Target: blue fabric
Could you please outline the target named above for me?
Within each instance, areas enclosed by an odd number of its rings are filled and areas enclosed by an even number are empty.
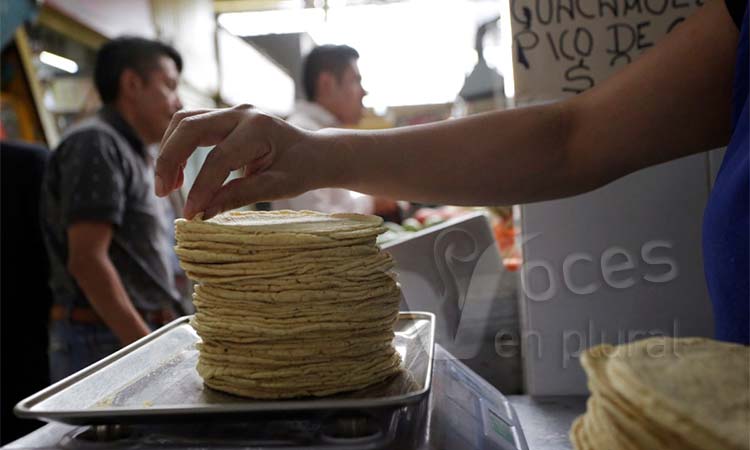
[[[750,59],[748,55],[748,12],[745,11],[738,47],[732,102],[732,123],[733,133],[705,211],[703,231],[703,251],[706,279],[713,305],[716,335],[716,339],[750,345],[750,295],[749,282],[750,276],[749,255],[750,251],[748,237],[750,233],[749,191],[750,187],[749,139],[748,92]]]
[[[56,320],[50,322],[48,356],[50,376],[50,381],[54,383],[100,360],[121,348],[119,340],[111,330],[104,324],[90,324],[74,322],[69,320]],[[152,331],[158,329],[161,325],[147,320],[147,324]]]
[[[76,323],[65,320],[51,321],[49,333],[49,357],[50,381],[54,383],[94,363],[119,349],[120,345],[119,341],[105,324],[88,324]]]

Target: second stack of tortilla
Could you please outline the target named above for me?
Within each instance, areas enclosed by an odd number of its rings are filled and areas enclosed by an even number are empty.
[[[392,346],[393,329],[398,313],[400,291],[390,271],[394,263],[389,255],[380,251],[375,242],[377,235],[383,232],[382,222],[378,217],[349,214],[325,214],[310,212],[275,211],[271,212],[235,212],[223,214],[209,220],[180,220],[176,221],[177,253],[188,276],[199,284],[195,289],[194,302],[197,310],[192,323],[202,339],[198,370],[207,385],[218,390],[255,398],[281,398],[328,395],[362,388],[386,379],[398,371],[401,358]]]
[[[651,450],[670,449],[693,450],[713,450],[717,449],[750,450],[750,387],[747,382],[750,369],[750,349],[746,346],[700,338],[681,338],[653,337],[617,347],[605,344],[588,349],[580,359],[588,377],[588,384],[591,392],[586,413],[574,422],[571,432],[571,439],[576,450]]]

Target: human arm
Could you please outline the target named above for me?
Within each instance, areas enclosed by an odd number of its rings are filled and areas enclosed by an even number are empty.
[[[67,228],[68,244],[68,257],[67,266],[69,271],[98,315],[117,337],[124,346],[148,334],[150,330],[133,305],[109,256],[108,251],[112,236],[112,224],[103,222],[80,221],[72,224]]]
[[[728,141],[732,68],[738,33],[722,1],[712,0],[665,37],[659,44],[604,83],[576,97],[558,103],[486,114],[432,124],[389,130],[304,132],[246,107],[200,114],[183,113],[176,116],[166,135],[156,169],[163,184],[156,192],[161,195],[178,186],[179,168],[196,146],[219,143],[202,169],[190,193],[184,214],[189,217],[204,209],[209,215],[248,203],[282,197],[324,186],[342,187],[374,195],[436,203],[465,204],[510,204],[557,198],[590,190],[638,169],[723,145]],[[221,186],[230,169],[245,167],[247,176]]]
[[[727,144],[730,130],[730,101],[737,32],[722,0],[709,2],[652,49],[599,86],[563,102],[528,108],[496,112],[464,119],[368,134],[341,133],[340,138],[330,142],[337,148],[328,159],[341,165],[331,172],[338,184],[367,193],[446,204],[515,204],[561,197],[588,191],[639,169]]]

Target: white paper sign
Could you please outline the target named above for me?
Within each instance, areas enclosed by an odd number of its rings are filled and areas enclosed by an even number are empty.
[[[528,101],[555,99],[579,93],[597,84],[653,46],[659,40],[703,4],[703,0],[509,0],[513,41],[514,74],[517,100]]]

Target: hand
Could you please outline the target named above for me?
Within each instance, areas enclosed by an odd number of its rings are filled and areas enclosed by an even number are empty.
[[[260,201],[266,201],[297,195],[316,187],[318,159],[310,147],[313,134],[297,128],[277,118],[260,112],[247,104],[231,108],[210,110],[181,111],[175,114],[162,140],[160,154],[156,162],[155,175],[156,195],[165,196],[182,185],[184,164],[198,146],[215,145],[206,159],[190,191],[184,209],[184,217],[191,218],[202,211],[206,219],[223,211]],[[242,168],[243,176],[224,184],[229,173]]]

